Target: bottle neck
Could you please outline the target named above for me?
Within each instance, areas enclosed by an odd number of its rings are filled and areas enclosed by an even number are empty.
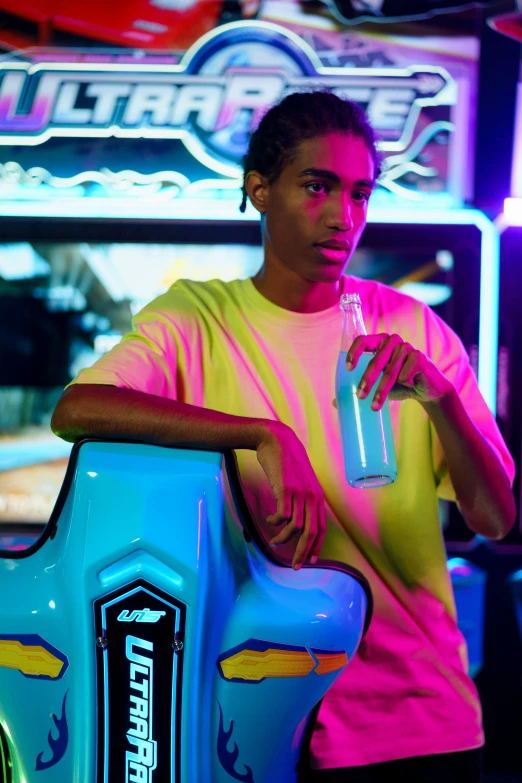
[[[341,351],[346,352],[349,350],[356,337],[367,334],[365,327],[360,304],[355,303],[351,303],[342,306],[342,325]]]

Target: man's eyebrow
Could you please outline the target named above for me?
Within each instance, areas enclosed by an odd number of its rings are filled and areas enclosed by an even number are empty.
[[[311,167],[313,168],[308,168],[299,173],[297,177],[313,176],[317,176],[329,179],[337,183],[341,182],[340,181],[340,177],[335,173],[329,170],[318,168]]]
[[[375,181],[368,180],[364,179],[362,179],[357,181],[354,183],[356,187],[367,187],[372,190],[373,190],[376,184]]]
[[[329,179],[337,184],[341,181],[339,176],[334,172],[324,169],[311,167],[304,170],[298,174],[298,177],[315,176]],[[357,187],[366,187],[372,190],[375,186],[375,182],[370,180],[360,179],[353,184]]]

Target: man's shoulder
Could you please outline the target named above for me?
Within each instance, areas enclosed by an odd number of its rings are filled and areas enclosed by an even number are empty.
[[[361,280],[361,299],[364,311],[365,304],[376,316],[386,332],[400,334],[405,341],[420,349],[436,363],[467,359],[466,351],[459,336],[453,330],[428,304],[398,289],[373,280]]]
[[[203,319],[212,313],[216,315],[223,311],[226,303],[237,298],[239,289],[243,281],[235,280],[228,282],[217,279],[205,281],[198,281],[186,279],[179,279],[168,290],[149,303],[138,315],[142,316],[161,318],[178,321],[190,321]]]
[[[363,312],[372,313],[380,328],[387,332],[400,334],[405,340],[425,351],[430,358],[438,357],[445,352],[457,355],[465,353],[460,339],[450,326],[426,303],[398,289],[374,280],[354,278],[361,297]]]
[[[245,284],[245,280],[236,280],[227,281],[217,278],[203,281],[196,280],[184,279],[178,280],[169,290],[179,295],[183,295],[192,300],[209,301],[218,300],[227,300],[235,297],[241,287]]]

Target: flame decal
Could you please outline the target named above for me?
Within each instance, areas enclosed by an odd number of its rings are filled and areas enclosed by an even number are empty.
[[[228,742],[233,732],[234,724],[233,720],[230,721],[230,726],[228,731],[224,731],[222,707],[218,701],[220,713],[220,720],[217,744],[217,752],[219,760],[224,770],[232,777],[237,780],[246,783],[254,783],[252,769],[245,764],[246,773],[241,774],[235,770],[235,763],[239,755],[239,750],[237,745],[234,741],[234,747],[232,751],[227,750]]]
[[[42,761],[43,752],[38,754],[36,764],[35,771],[43,771],[57,764],[63,757],[66,751],[68,744],[68,729],[65,709],[68,690],[65,694],[62,705],[62,714],[60,718],[53,714],[50,715],[58,731],[58,736],[55,740],[52,735],[52,728],[49,732],[48,737],[48,742],[53,755],[50,761]]]

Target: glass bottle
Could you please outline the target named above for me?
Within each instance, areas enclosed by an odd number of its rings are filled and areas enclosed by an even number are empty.
[[[340,306],[343,313],[341,348],[336,371],[336,396],[342,440],[346,479],[352,487],[363,488],[373,488],[382,487],[394,482],[397,475],[397,468],[389,408],[387,399],[379,412],[371,409],[372,398],[382,377],[382,373],[365,399],[359,399],[356,394],[359,383],[369,363],[373,357],[374,353],[363,353],[354,369],[350,371],[346,368],[347,353],[357,336],[366,334],[362,313],[360,297],[356,294],[346,294],[341,297]]]

